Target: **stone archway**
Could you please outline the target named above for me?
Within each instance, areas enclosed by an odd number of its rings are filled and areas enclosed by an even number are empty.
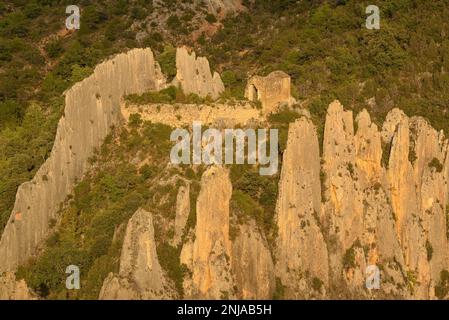
[[[256,101],[260,99],[259,92],[259,91],[254,84],[249,85],[248,98],[251,101]]]

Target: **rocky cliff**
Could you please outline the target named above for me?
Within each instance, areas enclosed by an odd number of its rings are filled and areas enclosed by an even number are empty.
[[[292,298],[307,297],[309,293],[313,294],[313,290],[310,290],[313,279],[319,279],[327,288],[329,271],[328,262],[328,251],[320,225],[321,199],[320,170],[320,160],[318,139],[314,125],[303,116],[289,127],[287,148],[284,153],[283,164],[279,186],[279,194],[276,211],[276,219],[278,231],[278,236],[276,246],[276,273],[286,287],[288,296]],[[314,293],[319,295],[320,291]]]
[[[288,299],[359,298],[412,298],[425,299],[442,297],[444,282],[443,276],[448,268],[447,212],[448,200],[448,144],[442,133],[434,130],[424,119],[417,117],[410,118],[396,108],[390,112],[381,128],[371,121],[369,113],[365,109],[354,118],[351,110],[346,112],[340,102],[334,101],[328,108],[322,140],[322,154],[316,127],[306,114],[290,124],[286,149],[283,156],[275,218],[277,233],[274,244],[269,246],[253,219],[236,222],[229,218],[228,208],[232,187],[224,169],[211,167],[203,176],[201,193],[197,203],[197,223],[193,238],[184,245],[181,258],[193,275],[184,282],[188,297],[207,298],[235,297],[249,299],[271,298],[276,287],[282,286],[283,297]],[[381,284],[379,289],[367,289],[366,284],[368,271],[374,267],[381,272]],[[237,227],[237,237],[229,238],[227,229]],[[275,286],[275,276],[280,282]]]
[[[201,180],[201,190],[196,204],[197,218],[194,235],[194,239],[191,238],[184,246],[181,255],[181,263],[184,263],[191,272],[191,278],[185,281],[185,291],[187,295],[193,298],[210,299],[218,299],[224,296],[234,297],[233,291],[234,281],[231,272],[231,242],[229,238],[229,203],[232,193],[232,186],[229,177],[228,171],[222,167],[212,167],[204,173]]]
[[[176,59],[177,73],[173,83],[180,86],[186,94],[194,93],[204,97],[208,96],[216,100],[224,90],[224,86],[220,76],[217,72],[211,73],[211,71],[208,60],[204,57],[196,57],[195,52],[189,53],[186,47],[182,47],[177,49]]]
[[[14,209],[1,237],[0,244],[0,271],[14,271],[18,265],[35,253],[38,246],[47,235],[50,220],[55,219],[60,205],[72,191],[75,183],[81,179],[88,166],[88,160],[95,149],[99,148],[112,127],[119,124],[123,116],[120,110],[122,97],[131,94],[140,94],[146,91],[157,91],[166,87],[166,80],[150,49],[136,49],[124,54],[120,54],[96,67],[92,75],[65,92],[65,106],[64,115],[59,122],[54,145],[50,156],[31,181],[20,186],[17,193]],[[179,48],[177,52],[178,81],[187,93],[194,93],[204,97],[209,96],[216,97],[225,89],[217,72],[212,76],[207,58],[196,58],[195,53],[189,54],[185,48]]]
[[[14,273],[8,272],[0,276],[0,300],[30,300],[36,298],[32,294],[27,286],[26,282],[24,280],[16,281]]]
[[[270,223],[250,214],[238,219],[230,204],[234,196],[229,167],[211,166],[201,176],[199,196],[192,202],[190,183],[199,181],[188,181],[174,195],[174,210],[157,219],[168,229],[173,226],[170,242],[185,271],[180,277],[185,298],[217,299],[224,298],[253,299],[271,299],[274,295],[290,299],[362,298],[408,298],[429,299],[446,297],[448,290],[448,261],[449,144],[443,133],[435,131],[424,118],[406,116],[401,110],[392,109],[381,126],[373,122],[366,109],[355,116],[335,100],[327,110],[322,138],[318,135],[316,125],[306,111],[289,126],[287,143],[283,157],[273,221],[275,232],[269,235],[264,225]],[[88,159],[113,127],[128,119],[131,112],[141,112],[145,120],[172,125],[187,125],[194,120],[202,120],[209,125],[223,119],[243,126],[268,125],[264,116],[250,106],[163,106],[154,110],[141,110],[137,106],[126,107],[121,100],[123,95],[166,88],[165,78],[149,49],[137,49],[108,60],[96,68],[93,75],[76,85],[65,93],[66,103],[65,113],[59,123],[55,142],[51,155],[32,180],[19,188],[14,209],[0,241],[0,272],[8,272],[0,278],[0,299],[31,298],[24,281],[16,281],[12,272],[34,254],[48,234],[50,221],[57,218],[59,207],[89,167]],[[121,253],[119,273],[111,273],[104,281],[100,299],[168,299],[181,297],[180,291],[159,262],[153,224],[154,214],[140,208],[129,221]],[[224,89],[219,74],[212,75],[207,60],[188,53],[185,48],[179,48],[177,58],[178,73],[175,80],[186,92],[217,98]],[[376,266],[382,275],[380,289],[366,289],[367,269]],[[173,174],[178,168],[167,168],[167,175]],[[190,177],[196,177],[196,168],[190,168]]]
[[[124,300],[147,299],[168,299],[177,297],[173,284],[167,278],[159,263],[154,236],[154,231],[152,214],[140,208],[132,217],[128,223],[120,260],[120,269],[118,275],[110,274],[105,280],[99,298],[104,300],[119,299]]]
[[[140,94],[147,91],[157,91],[167,87],[166,80],[150,49],[136,49],[124,54],[120,54],[96,67],[92,75],[65,92],[65,108],[63,117],[59,121],[54,145],[50,156],[31,181],[23,184],[18,190],[14,208],[0,240],[0,272],[14,271],[29,258],[35,254],[42,243],[49,236],[50,222],[57,219],[61,205],[72,191],[76,183],[81,180],[89,165],[88,159],[93,155],[94,151],[102,145],[104,139],[114,126],[118,126],[123,118],[120,108],[122,97],[131,94]],[[218,73],[211,74],[208,61],[204,58],[196,58],[195,53],[189,54],[183,48],[177,51],[178,83],[189,92],[204,97],[208,96],[217,97],[224,88]],[[19,297],[15,292],[22,292],[25,283],[15,281],[13,272],[1,277],[1,281],[5,283],[1,296]],[[111,279],[111,284],[104,286],[112,290],[105,290],[104,296],[108,297],[121,294],[112,292],[117,279]],[[180,213],[189,209],[180,208]],[[144,293],[141,297],[148,297]]]
[[[268,244],[253,220],[248,221],[238,227],[238,234],[233,241],[230,237],[230,203],[232,192],[232,187],[228,170],[219,166],[212,166],[204,173],[201,180],[201,190],[196,204],[197,210],[197,219],[195,230],[184,245],[181,254],[181,263],[185,264],[191,273],[184,279],[184,288],[187,298],[214,299],[232,298],[253,299],[269,299],[272,295],[275,288],[274,266]]]
[[[54,145],[50,156],[31,181],[21,185],[18,190],[13,211],[0,240],[0,271],[14,271],[18,265],[34,254],[38,245],[45,237],[49,228],[49,222],[56,217],[60,203],[72,192],[75,182],[81,178],[88,165],[88,160],[95,148],[100,147],[105,136],[110,132],[110,128],[118,124],[120,120],[120,100],[124,94],[139,93],[149,90],[157,90],[165,87],[165,78],[156,62],[150,49],[135,49],[98,65],[92,75],[65,92],[65,108],[64,115],[59,122]]]
[[[409,118],[397,109],[391,110],[381,130],[372,122],[365,109],[357,117],[354,125],[352,112],[344,110],[340,103],[336,101],[329,106],[324,131],[320,178],[323,191],[320,199],[318,146],[314,128],[310,120],[303,117],[290,126],[287,149],[284,156],[277,210],[277,221],[279,233],[276,251],[279,257],[275,268],[290,298],[309,297],[297,288],[306,273],[311,278],[315,291],[328,292],[325,296],[343,298],[366,297],[435,298],[435,288],[441,284],[441,272],[448,269],[446,215],[448,185],[447,158],[447,142],[442,133],[436,132],[424,119],[415,117]],[[382,282],[380,290],[366,290],[366,267],[370,265],[376,265],[381,271]]]

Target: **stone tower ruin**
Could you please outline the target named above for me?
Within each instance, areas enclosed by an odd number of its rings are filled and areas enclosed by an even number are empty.
[[[295,103],[295,99],[291,95],[291,79],[289,75],[282,71],[274,71],[265,77],[255,76],[249,79],[245,92],[245,97],[251,101],[260,101],[262,105],[263,113],[266,114],[276,111],[279,106],[284,105],[291,105]]]

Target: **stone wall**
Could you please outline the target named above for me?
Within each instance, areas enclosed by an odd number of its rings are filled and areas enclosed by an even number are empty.
[[[232,106],[223,104],[205,105],[174,105],[162,104],[140,105],[124,104],[121,109],[124,118],[128,119],[131,114],[135,113],[139,113],[143,120],[147,120],[152,122],[165,124],[176,128],[183,127],[187,125],[192,125],[193,121],[199,121],[205,125],[216,125],[222,127],[231,128],[237,125],[248,125],[254,122],[264,121],[264,117],[261,115],[261,111],[248,104],[238,105]]]

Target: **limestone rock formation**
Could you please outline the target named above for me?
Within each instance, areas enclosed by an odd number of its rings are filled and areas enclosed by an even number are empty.
[[[17,281],[13,273],[7,272],[0,276],[0,300],[30,300],[35,298],[31,293],[26,284],[24,280]]]
[[[356,117],[354,126],[352,111],[346,111],[337,100],[328,107],[323,138],[323,153],[321,158],[316,128],[306,113],[290,125],[287,144],[283,160],[276,211],[277,236],[274,248],[270,248],[252,218],[237,226],[238,234],[232,241],[229,237],[229,202],[232,190],[227,171],[221,167],[211,167],[204,173],[197,205],[197,224],[188,241],[184,243],[180,261],[187,265],[192,274],[184,280],[186,296],[192,298],[214,298],[233,297],[247,299],[263,299],[272,297],[275,286],[274,274],[284,289],[284,298],[401,298],[434,299],[437,295],[442,273],[449,269],[447,225],[449,164],[448,141],[442,132],[437,132],[421,117],[408,118],[401,110],[394,109],[388,114],[382,128],[373,123],[368,112],[363,109]],[[379,270],[381,279],[380,288],[366,288],[367,272],[373,267]]]
[[[323,139],[323,154],[320,174],[318,144],[314,128],[305,115],[290,126],[287,147],[284,156],[276,213],[278,236],[276,247],[276,273],[285,289],[287,298],[320,297],[311,293],[310,284],[306,276],[318,278],[311,284],[316,288],[323,286],[322,297],[347,298],[415,298],[422,299],[435,298],[442,271],[448,270],[447,208],[448,154],[448,142],[442,133],[435,130],[423,119],[418,117],[408,118],[401,110],[393,109],[388,115],[381,130],[372,122],[366,109],[356,116],[357,129],[355,133],[352,112],[348,111],[336,100],[328,108]],[[377,290],[366,288],[367,270],[374,265],[381,271],[381,287]]]
[[[180,260],[188,269],[183,278],[184,298],[199,299],[237,298],[242,299],[271,299],[280,281],[285,298],[405,298],[432,299],[438,296],[441,277],[449,268],[448,218],[449,210],[449,142],[442,132],[435,131],[424,118],[407,116],[399,109],[390,110],[381,129],[372,121],[368,112],[363,109],[353,120],[353,113],[344,109],[337,100],[330,104],[326,115],[321,154],[316,127],[306,111],[289,128],[287,146],[284,153],[275,213],[276,234],[273,244],[253,217],[247,217],[237,225],[232,225],[237,231],[234,238],[230,237],[232,186],[228,170],[222,166],[211,166],[204,172],[196,205],[196,225],[192,230],[185,230],[190,211],[190,185],[186,184],[178,190],[175,218],[166,222],[167,229],[175,228],[172,246],[182,248]],[[230,107],[225,105],[203,106],[161,106],[143,111],[135,106],[126,106],[120,101],[123,95],[166,88],[166,81],[150,49],[136,49],[100,64],[91,76],[74,86],[65,93],[65,112],[59,123],[55,142],[50,156],[31,181],[19,186],[13,211],[0,240],[0,299],[28,299],[33,298],[24,281],[16,281],[14,273],[18,266],[32,256],[48,234],[50,221],[56,218],[60,203],[66,199],[88,168],[88,159],[114,126],[133,112],[142,112],[144,120],[178,126],[190,125],[196,119],[208,125],[223,123],[232,126],[250,126],[253,121],[261,122],[281,105],[295,103],[290,94],[290,76],[277,71],[264,78],[256,77],[249,80],[245,95],[252,101],[260,100],[264,109],[262,113],[248,104]],[[152,214],[140,208],[128,222],[117,275],[112,273],[104,280],[100,299],[167,299],[180,297],[158,261]],[[207,59],[189,53],[186,48],[178,48],[176,60],[178,72],[173,84],[181,86],[185,92],[218,98],[224,87],[218,72],[212,75]],[[375,265],[381,273],[381,286],[377,289],[366,288],[367,270]],[[239,2],[230,0],[207,2],[213,9]]]
[[[382,167],[382,152],[381,135],[376,124],[373,124],[367,111],[363,110],[356,118],[357,126],[357,131],[354,137],[355,151],[355,172],[358,186],[363,198],[363,229],[360,243],[363,247],[365,260],[360,271],[364,279],[356,285],[363,286],[366,276],[363,269],[369,266],[378,265],[383,267],[382,284],[382,292],[391,297],[395,296],[404,298],[408,297],[404,275],[404,260],[398,236],[396,232],[394,216],[387,193],[385,171]]]
[[[440,281],[440,271],[448,269],[447,245],[446,212],[448,201],[446,192],[448,177],[443,165],[447,158],[447,141],[443,135],[432,128],[424,119],[417,117],[410,118],[404,117],[397,124],[396,134],[393,136],[389,166],[389,175],[392,192],[393,206],[400,222],[399,227],[405,252],[405,259],[410,268],[417,276],[416,296],[425,298],[434,296],[434,286]]]
[[[448,244],[446,224],[446,210],[448,202],[446,193],[447,183],[447,177],[444,170],[443,164],[447,155],[447,142],[441,132],[438,132],[434,129],[422,118],[414,117],[411,120],[412,141],[414,146],[414,152],[416,159],[413,163],[415,185],[419,196],[418,203],[420,210],[420,216],[424,232],[421,236],[425,240],[426,252],[431,247],[432,255],[426,254],[429,262],[430,274],[430,282],[436,284],[439,280],[441,271],[447,268],[449,260],[448,251]]]
[[[242,299],[271,299],[275,288],[275,284],[274,267],[270,251],[267,242],[258,230],[254,221],[250,222],[239,227],[239,232],[236,238],[232,243],[232,270],[235,277],[235,281],[238,291],[237,296]]]
[[[252,77],[248,82],[245,91],[245,97],[252,101],[261,101],[263,112],[266,114],[273,112],[281,105],[291,105],[295,103],[295,99],[291,95],[291,79],[289,75],[281,71],[274,71],[265,77],[257,76]]]
[[[110,300],[113,299],[159,299],[176,298],[177,295],[173,289],[173,285],[166,277],[165,273],[159,263],[154,236],[154,232],[152,214],[142,209],[138,209],[134,214],[128,223],[120,259],[120,269],[118,275],[109,274],[104,283],[100,293],[100,299]]]
[[[211,166],[203,175],[201,181],[201,188],[196,205],[197,219],[195,230],[195,240],[184,245],[181,255],[181,263],[185,264],[192,273],[191,279],[187,279],[184,284],[186,296],[191,298],[208,299],[218,299],[226,297],[234,298],[234,282],[231,270],[231,242],[229,238],[229,204],[232,193],[232,187],[227,169],[221,166]]]
[[[392,206],[397,220],[397,230],[403,250],[405,262],[411,272],[417,275],[418,291],[418,297],[425,298],[428,294],[425,283],[429,283],[429,271],[426,257],[425,240],[423,237],[423,226],[420,220],[418,204],[418,196],[413,175],[413,167],[409,160],[410,138],[409,119],[406,117],[402,117],[397,124],[396,129],[391,141],[391,145],[390,156],[388,164],[388,177],[391,195]]]
[[[287,146],[283,158],[283,164],[279,186],[279,195],[276,210],[276,219],[278,230],[278,236],[276,244],[276,274],[281,280],[286,289],[286,298],[306,298],[314,294],[320,296],[321,292],[312,293],[311,286],[312,281],[328,286],[328,253],[326,244],[322,233],[319,215],[321,208],[320,165],[319,146],[315,127],[307,117],[302,117],[290,125]]]
[[[343,265],[342,261],[346,252],[352,249],[362,235],[363,217],[363,208],[362,195],[356,181],[354,135],[353,116],[351,111],[344,111],[342,105],[336,101],[330,104],[327,113],[323,141],[322,177],[324,189],[324,223],[328,233],[327,238],[332,239],[329,259],[330,263],[331,277],[341,282],[343,275]]]
[[[173,246],[178,246],[181,242],[184,231],[185,226],[190,212],[190,183],[185,186],[180,186],[177,196],[176,205],[175,230],[173,241]]]
[[[395,297],[435,298],[435,286],[439,283],[441,271],[448,269],[446,225],[447,186],[448,177],[443,165],[447,158],[447,140],[420,117],[409,118],[399,110],[394,109],[388,115],[381,131],[371,121],[366,109],[357,116],[357,133],[353,132],[352,114],[344,109],[337,101],[329,106],[326,122],[323,147],[323,172],[325,191],[323,215],[329,248],[330,275],[331,289],[340,290],[346,286],[346,297],[366,297],[370,295]],[[364,292],[365,268],[370,265],[375,265],[382,269],[382,289],[377,292]]]
[[[198,57],[197,59],[195,52],[189,53],[186,47],[177,48],[176,60],[177,74],[173,82],[174,85],[181,87],[186,94],[194,93],[201,97],[205,97],[209,96],[213,99],[217,99],[224,90],[224,85],[219,74],[217,72],[211,73],[211,71],[208,60],[204,57]]]
[[[88,166],[88,160],[95,148],[99,147],[110,130],[111,126],[117,125],[120,120],[120,100],[123,95],[165,88],[165,79],[150,49],[135,49],[107,61],[97,66],[92,75],[65,92],[65,108],[64,115],[59,122],[56,136],[51,155],[38,171],[32,180],[21,185],[17,192],[15,204],[10,218],[5,228],[0,241],[0,271],[14,271],[18,265],[34,254],[37,246],[45,237],[49,228],[49,221],[55,218],[60,204],[73,189],[75,182],[80,179]]]

